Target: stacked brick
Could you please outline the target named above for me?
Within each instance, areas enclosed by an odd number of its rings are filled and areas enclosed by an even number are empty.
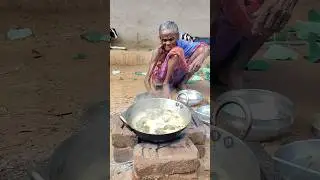
[[[128,161],[132,160],[134,146],[137,144],[138,140],[137,136],[120,120],[119,116],[115,115],[110,117],[110,122],[112,143],[113,149],[113,153],[114,161],[119,163]]]
[[[111,133],[114,156],[114,160],[117,162],[121,162],[133,160],[133,171],[125,174],[131,174],[130,179],[137,180],[199,180],[200,159],[205,156],[207,148],[205,132],[202,126],[197,127],[193,126],[189,127],[186,132],[186,136],[174,142],[165,144],[139,143],[138,145],[138,139],[135,134],[126,127],[119,118],[118,116],[111,117]]]
[[[189,138],[185,137],[177,142],[172,143],[163,147],[159,147],[159,145],[153,144],[143,143],[136,145],[134,149],[133,164],[133,174],[134,180],[148,180],[171,179],[192,180],[196,180],[198,176],[198,171],[200,164],[198,150]]]

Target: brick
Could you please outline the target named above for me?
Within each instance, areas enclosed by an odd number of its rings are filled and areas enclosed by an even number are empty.
[[[147,143],[142,143],[138,144],[134,147],[133,160],[133,165],[135,171],[139,177],[144,177],[150,175],[163,175],[182,174],[196,172],[200,165],[200,162],[198,156],[198,150],[189,138],[186,137],[176,142],[171,143],[166,146]]]
[[[199,169],[199,179],[202,180],[210,180],[210,173],[211,175],[210,166],[210,158],[206,155],[210,153],[206,153],[206,154],[201,160],[201,165]],[[209,149],[208,147],[207,149]]]
[[[133,170],[132,176],[132,180],[198,180],[198,172],[190,173],[186,174],[182,174],[164,175],[150,175],[142,177],[139,177]]]
[[[203,128],[205,136],[206,136],[206,140],[207,142],[210,138],[210,130],[211,132],[210,126],[209,126],[205,124],[203,124]]]
[[[167,178],[163,180],[198,180],[198,173],[193,173],[191,174],[178,174],[167,176]]]
[[[200,180],[211,180],[210,175],[210,171],[205,171],[198,173],[200,174],[198,178]]]
[[[118,115],[113,115],[112,117],[111,115],[110,122],[111,132],[112,144],[114,147],[119,148],[134,147],[137,143],[138,142],[138,138],[135,133],[130,130],[120,119]]]
[[[197,127],[193,126],[188,128],[186,132],[187,135],[190,139],[195,145],[204,145],[206,140],[205,127],[204,125],[201,125]]]
[[[119,163],[124,162],[126,162],[132,160],[133,154],[133,149],[132,147],[120,148],[116,148],[114,147],[113,151],[114,161]]]
[[[208,145],[194,145],[197,147],[199,154],[199,158],[203,158],[206,152],[206,146]]]
[[[210,146],[206,146],[208,147],[205,147],[205,152],[204,156],[201,160],[201,164],[204,169],[204,170],[209,171],[210,171]]]

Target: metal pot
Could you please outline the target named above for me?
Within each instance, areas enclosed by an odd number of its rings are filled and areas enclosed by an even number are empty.
[[[216,110],[215,115],[214,121],[213,123],[214,125],[226,130],[231,133],[237,137],[241,139],[243,139],[247,138],[248,134],[250,131],[252,127],[252,117],[251,112],[249,108],[245,102],[241,98],[235,97],[226,97],[222,100],[218,101]],[[229,106],[230,105],[235,105],[239,106],[244,114],[244,118],[242,119],[232,119],[228,117],[220,117],[220,114],[224,115],[223,111],[225,107]]]
[[[213,150],[211,156],[213,156],[213,163],[211,163],[214,167],[210,168],[213,170],[213,175],[210,175],[212,179],[220,180],[224,179],[237,180],[259,180],[261,176],[258,160],[256,158],[254,154],[246,144],[245,144],[239,139],[230,133],[224,130],[217,127],[212,127],[211,135],[213,142],[211,146]]]
[[[182,90],[178,92],[176,100],[180,102],[182,102],[188,105],[189,106],[195,106],[200,104],[204,99],[203,95],[199,92],[195,90],[188,89],[186,90]]]
[[[283,146],[279,148],[277,152],[275,153],[273,158],[275,162],[275,166],[277,171],[281,174],[283,178],[293,180],[320,180],[320,156],[319,152],[320,146],[320,139],[310,139],[312,140],[298,141],[294,142]]]
[[[49,168],[42,173],[43,179],[50,180],[99,180],[110,179],[109,171],[105,171],[110,168],[110,162],[107,161],[109,154],[109,148],[107,140],[106,127],[108,127],[109,117],[106,107],[108,107],[108,101],[104,101],[95,105],[94,105],[86,111],[83,117],[81,118],[89,122],[88,126],[83,129],[78,133],[76,133],[61,143],[54,151],[47,168]]]
[[[204,105],[202,106],[201,106],[194,111],[194,112],[196,115],[198,119],[207,124],[210,125],[210,105]],[[212,118],[214,118],[213,116]]]
[[[252,124],[246,138],[247,141],[261,141],[268,140],[288,132],[294,121],[294,114],[293,116],[294,107],[293,103],[289,99],[282,95],[275,92],[265,90],[255,89],[243,89],[239,90],[235,90],[227,92],[223,94],[217,98],[217,103],[225,102],[229,98],[236,98],[240,99],[250,112],[252,120]],[[234,125],[241,126],[241,120],[244,122],[246,112],[242,113],[240,108],[244,108],[237,105],[230,105],[225,107],[220,113],[221,116],[230,121],[233,121]]]
[[[125,113],[123,113],[121,118],[123,122],[129,126],[136,134],[138,137],[145,141],[157,142],[162,142],[174,140],[180,137],[188,126],[192,119],[192,115],[190,110],[187,106],[180,102],[175,101],[170,99],[160,98],[149,98],[151,99],[146,99],[140,100],[135,103],[129,107]],[[134,118],[142,112],[147,110],[148,109],[166,109],[174,111],[180,115],[184,120],[183,128],[180,129],[172,133],[164,134],[150,134],[143,131],[144,130],[134,128],[135,126],[132,121]]]

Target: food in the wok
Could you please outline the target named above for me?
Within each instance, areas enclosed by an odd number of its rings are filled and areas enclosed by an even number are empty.
[[[171,110],[167,109],[146,109],[145,111],[140,113],[132,120],[133,128],[134,128],[144,133],[151,134],[167,134],[175,132],[181,129],[185,126],[185,122],[183,118],[177,113]]]

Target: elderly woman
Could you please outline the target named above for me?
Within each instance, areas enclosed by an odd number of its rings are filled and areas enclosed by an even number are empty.
[[[297,3],[297,0],[265,0],[264,2],[261,0],[220,0],[220,10],[217,18],[214,24],[213,30],[214,44],[212,60],[215,75],[213,77],[213,82],[227,85],[232,89],[242,88],[243,84],[243,77],[244,67],[252,57],[271,35],[281,30],[288,21],[294,8]]]
[[[150,64],[145,81],[145,86],[148,91],[152,93],[163,92],[166,98],[170,98],[172,90],[176,88],[185,88],[185,85],[192,75],[199,70],[204,61],[209,55],[209,47],[207,44],[203,43],[187,41],[179,39],[179,31],[178,27],[176,23],[172,21],[167,21],[160,25],[159,30],[159,37],[161,44],[154,52],[150,62]]]

